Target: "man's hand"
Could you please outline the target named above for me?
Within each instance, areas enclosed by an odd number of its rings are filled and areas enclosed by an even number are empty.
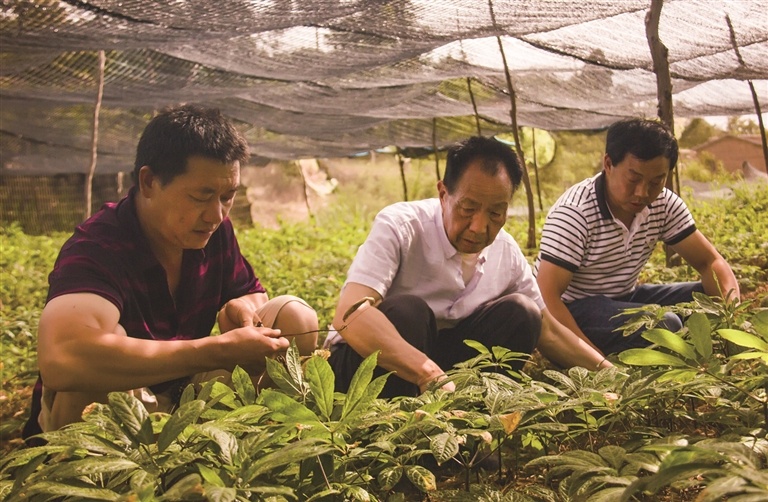
[[[443,373],[436,376],[431,376],[418,382],[419,391],[422,395],[427,389],[431,387],[433,383],[442,381],[447,379],[447,376]],[[455,391],[455,385],[453,381],[448,381],[439,388],[447,392],[451,392]]]
[[[261,320],[256,312],[258,307],[250,298],[243,297],[233,299],[226,303],[219,312],[217,318],[219,326],[220,332],[224,333],[237,328],[259,326],[261,326]]]
[[[222,342],[223,356],[227,362],[222,366],[231,372],[236,364],[240,366],[252,375],[257,375],[265,370],[266,365],[265,358],[284,354],[290,344],[289,340],[281,335],[281,330],[264,327],[248,326],[230,330],[217,337]]]

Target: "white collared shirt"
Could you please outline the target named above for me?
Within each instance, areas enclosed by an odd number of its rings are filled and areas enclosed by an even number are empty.
[[[388,295],[412,294],[423,298],[436,315],[438,329],[453,326],[486,303],[511,293],[521,293],[534,300],[541,310],[545,306],[530,266],[517,243],[507,232],[501,230],[494,241],[479,253],[473,276],[465,283],[462,271],[462,257],[446,237],[439,198],[397,203],[384,208],[375,219],[370,233],[359,249],[350,269],[345,283],[357,283],[373,288],[385,299]]]

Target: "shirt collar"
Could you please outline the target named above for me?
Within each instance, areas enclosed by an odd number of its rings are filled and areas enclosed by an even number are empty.
[[[607,201],[606,192],[605,171],[603,171],[596,176],[594,184],[597,202],[602,218],[610,220],[614,218],[609,208]]]

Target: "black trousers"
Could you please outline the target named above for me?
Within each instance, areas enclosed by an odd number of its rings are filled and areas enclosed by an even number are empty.
[[[529,298],[520,294],[510,294],[486,304],[458,323],[455,327],[438,330],[434,313],[422,298],[412,295],[399,295],[386,298],[378,307],[407,342],[424,353],[444,370],[450,369],[457,363],[465,361],[477,355],[476,351],[462,343],[467,339],[476,340],[487,347],[500,346],[512,351],[530,354],[537,345],[541,328],[541,313],[537,305]],[[346,393],[353,376],[363,359],[346,343],[334,345],[329,361],[335,373],[335,390]],[[419,394],[419,387],[392,374],[379,397],[414,396]],[[387,372],[378,366],[373,375],[378,376]],[[517,370],[523,366],[519,362]]]

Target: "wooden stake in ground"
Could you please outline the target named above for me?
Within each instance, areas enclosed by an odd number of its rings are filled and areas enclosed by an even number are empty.
[[[439,164],[439,159],[437,143],[437,119],[433,117],[432,122],[432,144],[435,161],[435,169],[437,181],[441,181],[441,176]]]
[[[758,120],[760,134],[766,170],[768,173],[768,144],[766,140],[766,136],[761,109],[757,94],[755,90],[753,82],[751,80],[747,80],[751,93]],[[726,14],[726,21],[729,28],[731,42],[741,67],[747,67],[740,53],[736,38],[735,32],[732,23],[728,14]]]
[[[90,218],[92,209],[92,187],[97,161],[98,139],[99,116],[103,95],[105,63],[105,53],[103,49],[98,52],[98,85],[96,101],[94,111],[91,150],[91,161],[85,185],[85,219]]]
[[[500,35],[496,35],[497,40],[501,55],[505,74],[506,82],[511,102],[510,115],[517,154],[518,154],[523,173],[522,179],[525,187],[528,206],[529,226],[526,247],[533,250],[536,246],[535,221],[534,204],[533,197],[529,175],[521,145],[517,121],[516,108],[516,97]],[[489,6],[492,22],[495,30],[497,29],[497,25],[493,7],[492,0],[489,0]]]
[[[663,0],[651,0],[651,6],[645,17],[646,34],[653,62],[653,70],[656,76],[657,87],[658,115],[662,122],[667,125],[674,135],[674,126],[672,92],[672,86],[668,60],[668,50],[659,37],[658,30]],[[666,263],[668,267],[672,265],[674,252],[665,244]],[[673,176],[668,176],[666,183],[667,189],[675,191]],[[678,179],[678,193],[679,191],[679,177]]]
[[[404,169],[404,165],[405,161],[400,148],[397,148],[396,156],[399,166],[404,196],[404,201],[408,201],[408,192],[406,179]]]

